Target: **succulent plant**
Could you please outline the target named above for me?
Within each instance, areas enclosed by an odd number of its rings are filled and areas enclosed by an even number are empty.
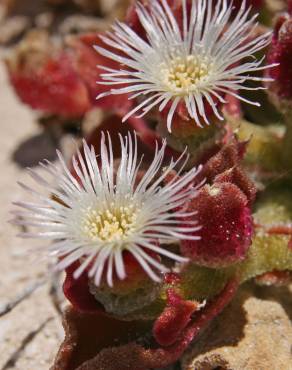
[[[292,260],[292,201],[291,184],[292,149],[291,98],[292,22],[288,13],[279,15],[272,36],[266,26],[255,24],[255,10],[265,11],[261,1],[235,2],[235,10],[228,0],[182,0],[178,1],[148,0],[130,7],[125,22],[116,22],[112,30],[97,37],[91,34],[72,37],[50,53],[45,50],[36,53],[41,63],[34,63],[32,55],[18,50],[8,64],[12,84],[23,101],[33,108],[65,116],[82,116],[96,106],[105,112],[104,119],[88,136],[68,165],[59,153],[60,166],[46,162],[42,165],[54,182],[49,182],[32,170],[30,175],[51,194],[47,197],[22,184],[23,188],[38,199],[38,203],[22,202],[16,204],[25,210],[16,211],[15,223],[38,228],[36,232],[26,232],[23,236],[53,239],[53,244],[44,250],[58,257],[57,268],[67,271],[63,289],[71,306],[65,314],[66,337],[52,369],[143,370],[167,366],[177,361],[188,346],[215,316],[222,311],[245,281],[253,279],[262,284],[286,284],[291,280]],[[266,123],[266,111],[275,112],[276,121]],[[257,111],[251,111],[248,105],[256,106]],[[264,65],[263,53],[269,57]]]

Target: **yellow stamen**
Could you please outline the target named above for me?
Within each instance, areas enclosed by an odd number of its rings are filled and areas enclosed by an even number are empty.
[[[92,240],[97,240],[110,241],[119,240],[123,239],[129,235],[134,228],[137,215],[134,205],[130,205],[126,207],[115,208],[104,210],[97,210],[90,207],[86,209],[82,223],[82,228],[86,236]]]
[[[163,78],[163,81],[171,91],[179,95],[183,93],[187,93],[194,90],[199,81],[205,78],[210,72],[211,65],[204,56],[199,58],[192,55],[186,57],[188,58],[177,57],[172,60],[169,64],[162,63],[159,70],[162,74]]]

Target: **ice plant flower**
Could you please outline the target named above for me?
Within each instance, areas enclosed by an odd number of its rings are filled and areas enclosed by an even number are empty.
[[[184,239],[198,240],[196,233],[200,228],[194,220],[182,228],[179,221],[187,216],[183,206],[197,194],[197,188],[192,185],[200,167],[192,169],[182,175],[183,165],[169,183],[164,184],[165,179],[180,163],[186,163],[184,154],[177,160],[171,160],[168,166],[160,173],[163,164],[166,140],[159,149],[157,143],[154,158],[141,178],[140,163],[137,153],[137,138],[129,134],[123,138],[120,134],[121,156],[119,166],[115,171],[110,134],[101,138],[99,163],[93,147],[89,147],[84,140],[83,146],[84,156],[79,150],[72,160],[73,175],[65,163],[62,155],[58,152],[60,167],[46,161],[41,165],[53,181],[48,180],[34,171],[30,170],[31,177],[41,186],[51,193],[52,197],[47,197],[24,184],[20,185],[37,199],[39,203],[23,202],[15,203],[25,210],[16,213],[17,217],[14,222],[24,226],[37,227],[37,232],[24,232],[23,237],[42,238],[53,240],[48,253],[58,257],[57,269],[63,270],[78,260],[81,264],[73,273],[74,278],[79,278],[83,272],[88,272],[88,275],[98,287],[102,281],[106,281],[109,286],[113,286],[113,281],[116,276],[122,280],[126,278],[126,269],[123,252],[130,253],[151,279],[158,282],[161,278],[161,273],[169,270],[156,257],[163,256],[177,262],[186,262],[187,259],[170,251],[159,243]],[[52,182],[56,182],[55,187]]]
[[[141,111],[142,116],[156,106],[161,111],[167,108],[167,129],[171,131],[172,119],[179,103],[184,103],[190,117],[195,120],[197,125],[202,126],[202,122],[209,123],[205,107],[210,106],[217,118],[223,120],[218,104],[225,103],[224,97],[226,93],[230,94],[245,102],[258,106],[258,102],[247,100],[238,93],[239,90],[256,90],[264,87],[247,87],[244,83],[250,81],[264,81],[265,78],[252,76],[254,72],[269,68],[269,66],[261,66],[263,59],[257,61],[252,55],[267,46],[270,40],[270,33],[254,36],[257,14],[251,16],[251,8],[247,9],[244,0],[236,15],[232,16],[233,4],[226,0],[192,0],[190,6],[186,0],[182,0],[182,15],[178,16],[174,13],[166,0],[151,0],[147,6],[137,3],[136,10],[139,20],[145,32],[146,38],[136,33],[126,24],[117,21],[107,36],[100,35],[101,39],[107,44],[110,50],[97,46],[96,49],[100,54],[120,63],[121,67],[117,70],[104,67],[105,73],[101,74],[103,80],[98,82],[112,86],[109,91],[98,95],[98,98],[112,94],[119,94],[130,93],[132,98],[144,98],[129,113],[124,116],[124,121],[136,112]],[[129,86],[119,86],[125,83]]]

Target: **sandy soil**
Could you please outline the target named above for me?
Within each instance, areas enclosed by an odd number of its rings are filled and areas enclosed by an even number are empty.
[[[54,152],[53,144],[41,134],[41,130],[36,124],[34,115],[31,111],[18,101],[8,83],[4,65],[0,63],[0,118],[1,122],[0,149],[0,240],[0,316],[0,366],[1,370],[12,369],[31,370],[35,369],[42,370],[48,369],[62,339],[62,331],[60,318],[54,306],[51,293],[51,282],[45,278],[48,269],[45,262],[37,262],[33,251],[28,253],[26,249],[39,245],[28,240],[23,240],[15,236],[19,229],[6,222],[10,219],[9,211],[13,208],[10,202],[24,199],[25,195],[23,190],[17,185],[17,181],[29,182],[29,177],[24,167],[28,165],[35,165],[37,160],[47,156],[51,157]],[[5,314],[9,309],[6,303],[11,302],[20,295],[33,289],[35,284],[41,281],[45,279],[36,290],[9,312]]]

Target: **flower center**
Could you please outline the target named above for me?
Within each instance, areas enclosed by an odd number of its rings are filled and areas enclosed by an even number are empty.
[[[82,223],[82,227],[84,234],[92,240],[115,241],[123,240],[126,237],[132,232],[135,226],[135,222],[137,217],[137,214],[133,205],[129,205],[131,206],[115,208],[104,210],[97,210],[90,207],[85,210],[85,214]]]
[[[163,81],[170,90],[178,94],[183,93],[187,93],[194,90],[197,86],[198,82],[202,81],[210,72],[210,68],[211,66],[206,57],[197,57],[193,55],[190,55],[185,58],[181,57],[176,57],[168,64],[162,63],[159,70],[161,71]]]

